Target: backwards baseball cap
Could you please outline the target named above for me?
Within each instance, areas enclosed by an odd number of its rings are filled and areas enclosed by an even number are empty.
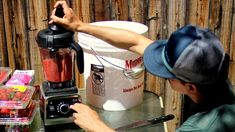
[[[171,79],[176,78],[182,80],[186,82],[190,82],[198,84],[205,84],[215,82],[218,78],[224,58],[225,54],[221,43],[217,37],[212,32],[207,29],[203,29],[196,26],[188,25],[173,32],[168,40],[160,40],[156,41],[148,46],[145,50],[143,59],[145,67],[147,71],[157,76],[164,78]]]

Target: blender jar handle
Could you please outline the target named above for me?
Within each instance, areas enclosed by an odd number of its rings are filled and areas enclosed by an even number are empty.
[[[77,66],[80,73],[83,73],[84,71],[84,58],[83,51],[81,47],[78,43],[75,42],[71,44],[72,49],[74,49],[76,51],[77,55]]]

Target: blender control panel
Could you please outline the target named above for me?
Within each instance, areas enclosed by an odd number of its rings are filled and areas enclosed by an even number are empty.
[[[69,106],[75,103],[80,103],[80,101],[78,97],[76,97],[72,96],[74,97],[70,97],[64,98],[66,97],[61,98],[57,98],[49,99],[48,102],[46,109],[47,114],[47,118],[50,119],[55,118],[66,117],[70,117],[74,111],[69,108]]]

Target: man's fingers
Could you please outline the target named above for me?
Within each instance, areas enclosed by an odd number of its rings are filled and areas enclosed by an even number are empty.
[[[60,5],[64,8],[69,8],[66,2],[67,1],[57,1],[54,6],[54,8],[58,7]]]
[[[63,24],[63,19],[58,17],[54,15],[52,16],[51,17],[52,21],[59,24]]]
[[[52,11],[51,15],[55,15],[56,9],[55,7]]]
[[[76,113],[79,109],[80,103],[76,103],[72,105],[70,105],[70,108],[76,111]]]
[[[72,109],[76,111],[76,110],[75,107],[76,109],[75,105],[70,105],[70,109]]]
[[[55,10],[60,4],[62,6],[64,14],[65,12],[69,12],[70,11],[70,7],[67,5],[66,1],[60,1],[56,2],[56,4],[54,6]]]
[[[51,19],[49,22],[49,24],[51,24],[55,21],[52,19],[55,14],[56,9],[56,8],[52,10],[54,11],[52,11],[50,19]]]
[[[78,119],[79,116],[78,113],[73,113],[73,117],[75,117],[75,119]]]

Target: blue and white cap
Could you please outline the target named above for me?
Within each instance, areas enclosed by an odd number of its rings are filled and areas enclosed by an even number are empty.
[[[204,84],[211,83],[217,80],[220,73],[221,67],[222,66],[225,54],[221,43],[219,39],[210,30],[206,29],[202,29],[196,26],[188,25],[177,30],[171,34],[169,40],[160,40],[156,41],[148,46],[145,50],[143,59],[145,67],[147,71],[157,76],[164,78],[177,78],[186,82],[190,82],[200,84]]]

